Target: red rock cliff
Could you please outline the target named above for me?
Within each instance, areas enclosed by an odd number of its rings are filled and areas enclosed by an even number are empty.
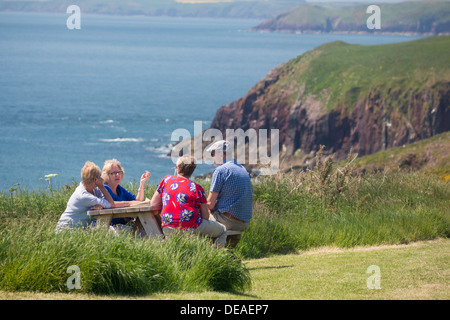
[[[217,112],[211,127],[220,129],[225,136],[225,129],[280,129],[279,138],[283,156],[287,157],[300,154],[305,155],[318,149],[320,145],[325,145],[327,153],[334,155],[336,160],[345,158],[350,149],[362,156],[388,148],[411,143],[450,130],[450,79],[428,79],[418,85],[395,85],[391,88],[382,83],[373,85],[365,92],[358,91],[355,99],[349,99],[346,103],[336,103],[330,110],[329,97],[321,98],[317,94],[307,93],[307,80],[302,80],[301,76],[292,77],[293,63],[286,63],[276,68],[249,90],[246,96],[220,108]],[[308,59],[302,57],[295,63],[296,67],[304,61]],[[308,66],[304,65],[295,70],[307,70]],[[346,94],[353,94],[351,89]],[[340,82],[346,79],[335,79]],[[348,101],[352,101],[350,106]]]

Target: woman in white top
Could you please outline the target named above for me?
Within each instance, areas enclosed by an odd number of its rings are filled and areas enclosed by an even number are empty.
[[[87,227],[91,222],[90,218],[87,214],[87,211],[93,209],[110,208],[117,207],[108,191],[107,192],[104,186],[100,168],[92,162],[87,161],[81,170],[81,176],[82,180],[69,200],[66,209],[60,218],[57,224],[57,230],[61,230],[66,228],[81,227]]]

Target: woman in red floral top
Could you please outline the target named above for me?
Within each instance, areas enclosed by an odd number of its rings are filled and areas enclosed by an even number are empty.
[[[161,208],[161,226],[164,234],[168,235],[175,230],[179,230],[190,231],[197,234],[204,234],[217,239],[216,241],[219,246],[225,246],[227,234],[225,226],[215,221],[210,221],[208,208],[204,190],[201,186],[189,180],[196,167],[194,158],[187,156],[183,156],[177,160],[177,176],[168,175],[163,178],[153,196],[151,204],[158,209]]]

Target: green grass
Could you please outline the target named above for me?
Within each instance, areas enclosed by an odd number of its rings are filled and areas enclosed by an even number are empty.
[[[206,290],[238,292],[248,288],[250,281],[247,271],[239,259],[227,250],[219,250],[205,238],[192,237],[176,235],[164,241],[157,240],[139,239],[127,234],[116,235],[106,230],[93,229],[68,231],[56,234],[54,220],[46,218],[36,219],[24,218],[10,223],[0,234],[0,265],[2,271],[0,275],[0,289],[10,291],[68,292],[67,280],[70,276],[67,272],[68,266],[77,265],[81,272],[81,292],[99,294],[124,294],[141,295],[156,292],[171,292],[184,291],[193,292]]]
[[[392,171],[363,175],[353,173],[354,163],[348,164],[350,160],[341,167],[334,165],[331,159],[323,160],[318,158],[316,169],[306,172],[294,172],[270,177],[254,185],[255,211],[249,230],[243,234],[242,240],[235,250],[245,258],[258,258],[273,254],[281,254],[325,246],[334,246],[346,248],[362,245],[399,244],[442,237],[447,238],[450,234],[450,186],[448,181],[426,172]]]
[[[252,289],[247,293],[261,299],[412,299],[448,299],[450,295],[448,264],[450,260],[449,251],[450,240],[420,243],[409,246],[386,246],[340,250],[332,247],[284,256],[274,256],[268,259],[247,261],[246,265],[251,273],[253,284]],[[365,273],[370,265],[377,265],[380,269],[380,281],[381,289],[368,289],[367,284],[367,279],[371,274]]]
[[[393,44],[366,46],[346,43],[339,41],[325,44],[315,49],[289,61],[280,71],[280,78],[274,86],[274,90],[281,90],[289,85],[295,84],[296,90],[291,90],[291,98],[287,97],[287,101],[297,99],[300,91],[303,96],[314,95],[325,104],[327,112],[341,108],[350,112],[357,101],[362,99],[370,92],[377,92],[383,97],[385,107],[400,110],[412,102],[411,97],[415,97],[424,89],[436,86],[433,90],[438,91],[440,86],[444,91],[449,80],[450,56],[446,53],[450,52],[450,36],[440,36]]]
[[[82,273],[82,285],[81,292],[95,294],[123,294],[141,295],[153,292],[166,292],[210,290],[238,292],[248,288],[250,281],[247,270],[231,251],[219,250],[206,238],[175,236],[166,241],[140,239],[130,235],[122,234],[117,236],[105,230],[80,229],[72,232],[55,233],[55,226],[77,184],[63,186],[57,190],[44,189],[29,191],[22,186],[15,185],[8,190],[0,193],[0,270],[0,287],[3,291],[69,292],[66,283],[68,277],[67,268],[72,265],[78,266]],[[151,197],[156,187],[152,185],[146,185],[146,196]],[[134,182],[126,185],[129,191],[137,192],[138,185]]]
[[[186,292],[161,292],[140,296],[102,295],[81,293],[78,289],[68,293],[16,292],[0,291],[0,299],[56,299],[60,300],[71,299],[75,300],[90,299],[114,299],[205,300],[294,300],[354,299],[365,300],[446,300],[450,298],[449,274],[450,252],[450,239],[439,239],[434,241],[417,242],[409,245],[366,247],[358,247],[344,250],[333,247],[320,248],[293,254],[277,255],[262,259],[244,260],[245,267],[249,270],[252,281],[252,287],[243,294],[212,291]],[[372,264],[380,267],[380,289],[368,289],[367,284],[368,275],[367,270]]]
[[[432,174],[445,180],[450,180],[450,132],[444,132],[444,133],[400,147],[392,148],[356,159],[355,165],[358,170],[365,170],[369,171],[384,170],[392,171],[407,170],[414,170],[423,172],[425,174]]]
[[[322,152],[318,152],[315,170],[271,176],[254,183],[254,215],[248,231],[244,232],[242,239],[234,250],[218,250],[207,239],[176,237],[164,242],[135,238],[131,236],[118,236],[99,230],[79,230],[71,233],[55,234],[55,226],[75,186],[65,186],[58,190],[27,191],[21,188],[0,192],[0,290],[14,291],[67,292],[67,268],[71,265],[79,265],[83,276],[81,293],[146,295],[159,292],[185,293],[207,291],[248,292],[250,283],[249,273],[242,260],[271,257],[306,251],[322,247],[352,248],[358,246],[406,244],[426,240],[450,237],[450,181],[422,172],[397,171],[363,175],[354,173],[354,161],[337,166],[329,159],[321,159]],[[152,195],[155,186],[146,186],[146,195]],[[210,182],[199,181],[208,191]],[[128,185],[132,192],[136,186]]]

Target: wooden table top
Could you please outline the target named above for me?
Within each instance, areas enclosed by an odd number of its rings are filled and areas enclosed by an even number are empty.
[[[155,211],[154,207],[149,205],[146,205],[142,206],[133,206],[118,208],[109,209],[93,210],[88,211],[87,214],[91,216],[108,215],[122,214],[127,213],[131,213],[148,212]]]

